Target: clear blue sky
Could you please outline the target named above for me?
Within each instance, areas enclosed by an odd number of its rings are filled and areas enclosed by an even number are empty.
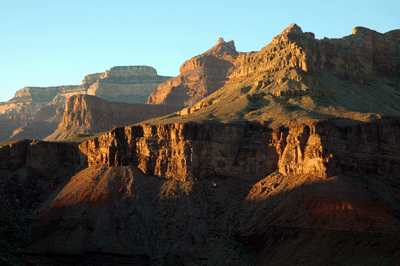
[[[246,52],[260,50],[291,23],[296,23],[305,31],[315,32],[316,38],[338,38],[349,35],[355,26],[364,26],[383,33],[400,27],[400,0],[386,1],[325,1],[321,0],[309,1],[234,1],[154,1],[124,0],[103,1],[67,0],[36,1],[0,0],[0,102],[10,100],[16,91],[26,86],[38,86],[79,85],[85,75],[105,71],[114,66],[131,65],[146,65],[154,67],[160,75],[175,76],[179,74],[179,67],[185,60],[202,53],[214,45],[220,36],[226,40],[233,39],[238,51]]]

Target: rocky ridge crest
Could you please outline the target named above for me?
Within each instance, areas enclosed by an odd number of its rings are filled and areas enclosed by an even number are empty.
[[[400,83],[398,72],[400,64],[400,45],[398,36],[400,31],[396,30],[383,34],[361,28],[355,28],[354,34],[340,39],[330,39],[316,40],[313,33],[304,32],[296,24],[292,24],[280,34],[273,38],[272,42],[257,52],[250,55],[232,75],[231,82],[224,87],[197,103],[181,111],[181,117],[172,116],[153,121],[149,123],[169,123],[173,121],[185,122],[190,121],[268,121],[276,126],[293,120],[297,121],[319,119],[335,118],[340,119],[344,123],[351,121],[369,121],[384,116],[400,116],[400,109],[397,103],[400,99]]]
[[[370,29],[359,27],[354,28],[351,35],[338,39],[331,39],[325,38],[321,40],[315,39],[314,33],[308,32],[303,32],[299,26],[292,24],[280,34],[273,38],[272,42],[251,57],[249,57],[240,69],[235,73],[235,77],[248,76],[261,72],[266,73],[272,73],[278,71],[296,69],[313,76],[318,70],[327,70],[332,74],[342,79],[363,84],[377,81],[375,78],[399,79],[399,62],[400,30],[395,30],[382,34]]]
[[[251,53],[245,53],[237,52],[233,40],[226,42],[220,37],[217,44],[202,54],[194,57],[184,62],[180,68],[180,75],[169,80],[159,85],[158,89],[151,94],[148,100],[147,104],[161,104],[177,106],[190,106],[229,83],[229,77],[241,64],[244,59]]]

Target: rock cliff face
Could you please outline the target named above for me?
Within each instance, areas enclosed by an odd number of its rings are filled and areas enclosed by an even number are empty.
[[[82,143],[80,148],[88,157],[89,165],[123,166],[133,164],[147,174],[180,181],[191,181],[198,179],[217,177],[227,177],[259,180],[263,177],[277,171],[284,175],[299,174],[307,174],[323,178],[340,174],[351,175],[367,175],[382,178],[396,178],[400,173],[400,141],[396,136],[400,136],[400,119],[384,119],[383,121],[366,123],[348,127],[341,127],[330,121],[314,121],[307,125],[293,124],[289,127],[272,128],[262,123],[228,124],[199,124],[195,123],[158,125],[141,125],[115,129],[89,141]]]
[[[31,252],[42,254],[58,254],[56,260],[73,264],[100,264],[108,260],[116,265],[337,265],[399,265],[400,209],[400,102],[398,78],[395,74],[399,52],[397,31],[381,34],[357,27],[353,35],[339,40],[315,40],[312,33],[305,33],[296,25],[291,25],[260,51],[249,56],[231,77],[229,84],[195,104],[173,114],[134,125],[119,127],[79,143],[79,152],[76,144],[21,141],[3,144],[0,163],[1,192],[8,190],[18,196],[10,199],[21,199],[19,185],[26,180],[34,180],[45,187],[52,182],[41,182],[56,172],[44,174],[50,167],[60,167],[63,178],[49,194],[40,193],[40,199],[33,199],[34,207],[21,206],[7,198],[3,218],[8,215],[17,221],[19,212],[28,212],[22,218],[19,239],[31,240],[22,244]],[[69,110],[74,110],[80,124],[90,120],[89,108],[79,109],[83,102],[98,101],[90,96],[82,96],[78,105],[71,101]],[[32,155],[32,166],[24,156],[26,150]],[[72,152],[58,145],[75,145]],[[32,144],[44,146],[34,154]],[[43,159],[49,155],[55,158],[54,164]],[[35,166],[36,179],[27,174]],[[70,152],[75,159],[65,159]],[[391,58],[381,61],[383,55]],[[58,151],[49,147],[60,147]]]
[[[220,37],[217,44],[206,52],[187,61],[180,67],[180,75],[165,82],[158,87],[158,89],[151,94],[148,100],[147,104],[162,104],[182,107],[183,106],[190,106],[219,89],[228,83],[230,75],[240,66],[242,62],[250,53],[243,53],[237,52],[233,40],[226,42]]]
[[[372,251],[379,262],[387,262],[384,250],[395,252],[399,249],[396,239],[400,234],[400,201],[398,179],[400,168],[399,144],[400,121],[396,119],[378,123],[370,123],[349,127],[340,127],[331,122],[323,121],[306,125],[293,124],[289,127],[271,128],[264,123],[228,124],[197,124],[141,125],[115,129],[80,145],[81,151],[87,155],[89,167],[75,175],[49,203],[32,216],[30,239],[33,243],[31,251],[67,254],[102,252],[109,254],[123,254],[123,257],[106,258],[122,264],[128,261],[137,263],[167,265],[179,263],[200,263],[224,265],[221,255],[234,265],[256,263],[261,265],[299,262],[303,265],[325,261],[343,263],[350,258],[360,263],[368,262]],[[67,258],[76,262],[95,263],[99,258],[89,256]],[[363,250],[362,255],[354,255],[360,246]],[[75,221],[81,221],[84,216],[84,222],[78,228]],[[272,253],[282,254],[283,258],[277,259]],[[343,257],[336,257],[338,247]],[[316,251],[303,254],[307,248]],[[303,239],[307,239],[307,245],[301,244]],[[353,242],[356,234],[359,242]],[[328,251],[326,256],[317,255]],[[376,243],[372,248],[368,243]]]
[[[45,88],[35,87],[26,87],[15,93],[15,97],[6,102],[0,104],[0,123],[4,125],[3,129],[0,133],[0,141],[2,141],[25,138],[41,139],[49,135],[57,128],[58,124],[62,117],[63,104],[65,103],[65,95],[83,93],[83,91],[77,86],[60,86],[58,87],[49,87]]]
[[[150,93],[157,89],[158,85],[171,78],[166,76],[159,76],[154,68],[145,66],[121,66],[114,67],[104,73],[100,73],[87,75],[79,86],[68,86],[48,87],[44,88],[38,87],[26,87],[16,92],[14,98],[6,102],[0,104],[0,123],[10,125],[0,133],[0,141],[4,141],[12,139],[29,138],[42,139],[54,132],[62,119],[65,104],[68,98],[75,95],[82,94],[96,95],[98,97],[112,101],[132,103],[145,103]]]
[[[231,82],[219,90],[192,106],[181,110],[181,118],[172,116],[150,122],[155,124],[176,122],[201,121],[266,121],[276,126],[294,121],[301,123],[312,120],[336,118],[344,123],[355,121],[368,122],[383,116],[400,116],[399,100],[400,81],[397,72],[400,65],[400,56],[399,31],[397,30],[382,34],[362,28],[355,28],[352,35],[339,39],[330,39],[316,40],[312,33],[303,32],[297,25],[293,24],[272,40],[272,42],[257,52],[250,55],[232,75]]]
[[[180,181],[191,181],[215,176],[220,177],[241,177],[245,179],[261,177],[266,173],[274,171],[276,162],[278,157],[274,146],[253,147],[252,144],[267,137],[267,133],[262,132],[263,127],[259,125],[250,130],[247,126],[237,125],[212,125],[190,124],[172,124],[155,126],[148,125],[132,126],[122,128],[118,128],[90,141],[81,144],[81,149],[88,157],[89,166],[103,164],[111,166],[133,164],[147,174]],[[252,138],[246,139],[244,135],[253,134]],[[243,147],[243,142],[247,142],[248,150]]]
[[[102,99],[95,96],[87,95],[77,95],[69,97],[66,103],[64,114],[62,120],[57,129],[52,134],[47,136],[44,140],[61,140],[75,134],[93,134],[107,131],[115,127],[133,124],[145,120],[169,114],[177,110],[177,108],[163,106],[134,104],[111,102]]]
[[[78,148],[78,145],[71,143],[56,143],[32,140],[16,140],[18,141],[3,142],[0,147],[1,149],[1,161],[0,168],[3,170],[12,170],[12,171],[20,169],[24,167],[35,169],[49,169],[54,168],[54,170],[63,168],[64,166],[81,168],[87,165],[87,159]],[[49,158],[44,157],[48,154]]]
[[[98,79],[94,82],[93,78],[84,80],[84,84],[90,85],[87,91],[87,94],[97,96],[106,100],[112,101],[134,103],[146,103],[147,99],[151,93],[157,89],[158,85],[172,78],[168,76],[159,76],[154,68],[145,66],[127,66],[123,67],[114,67],[104,73],[100,74]]]
[[[20,90],[15,93],[14,98],[6,102],[0,103],[0,112],[1,118],[6,118],[14,116],[18,116],[31,117],[39,110],[44,107],[48,105],[53,105],[52,101],[59,95],[70,93],[86,93],[77,86],[60,86],[56,87],[26,87]]]
[[[314,39],[314,33],[303,32],[299,26],[292,24],[279,35],[275,37],[269,45],[265,47],[259,52],[248,58],[241,68],[235,73],[235,77],[249,76],[261,71],[265,73],[271,73],[282,70],[298,69],[310,75],[314,74],[320,70],[327,70],[334,75],[346,80],[363,84],[367,84],[373,82],[377,82],[377,78],[396,79],[394,80],[387,80],[388,84],[398,80],[400,59],[399,49],[400,45],[400,30],[395,30],[382,34],[366,28],[361,27],[357,27],[353,29],[352,35],[347,36],[340,39],[331,39],[325,38],[321,40]]]

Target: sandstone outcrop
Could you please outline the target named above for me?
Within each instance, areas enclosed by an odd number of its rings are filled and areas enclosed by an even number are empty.
[[[6,102],[0,103],[0,114],[1,118],[8,118],[14,116],[18,116],[31,117],[41,108],[52,102],[52,101],[57,95],[62,94],[68,92],[81,93],[85,93],[76,86],[59,86],[57,87],[26,87],[16,92],[13,98]]]
[[[288,127],[272,128],[262,123],[224,124],[199,124],[195,123],[156,125],[142,125],[117,128],[80,145],[82,152],[88,156],[88,165],[103,165],[114,166],[135,165],[146,174],[182,181],[191,181],[198,179],[216,177],[229,177],[258,180],[276,171],[284,175],[297,174],[307,174],[323,178],[340,174],[349,175],[365,175],[382,178],[394,178],[400,174],[400,141],[396,138],[400,133],[400,120],[387,118],[381,121],[342,127],[330,121],[314,121],[306,125],[292,124]]]
[[[81,149],[88,157],[89,165],[104,164],[110,166],[120,166],[133,164],[147,174],[180,181],[193,181],[197,179],[209,178],[214,176],[221,177],[241,177],[245,179],[265,176],[265,173],[274,171],[277,158],[275,147],[264,146],[260,147],[254,147],[247,143],[251,151],[243,148],[243,141],[259,141],[267,136],[258,132],[260,130],[255,127],[254,139],[245,140],[244,135],[252,132],[241,125],[170,124],[155,126],[148,125],[130,126],[123,128],[117,128],[97,138],[81,144]]]
[[[182,107],[183,106],[190,106],[214,92],[228,83],[231,74],[240,66],[242,62],[250,53],[245,53],[237,52],[233,40],[226,42],[220,38],[215,46],[202,54],[184,62],[180,68],[180,75],[165,82],[159,85],[157,90],[152,93],[148,100],[147,104],[162,104]]]
[[[149,119],[169,114],[177,110],[177,108],[164,106],[110,102],[94,96],[88,95],[76,95],[70,97],[66,102],[64,114],[61,122],[56,130],[50,134],[49,134],[43,139],[48,141],[61,140],[69,137],[75,134],[94,134],[107,131],[115,127],[128,125],[140,122]]]
[[[85,80],[83,85],[87,84],[91,86],[87,90],[87,94],[96,96],[106,100],[111,101],[134,103],[146,103],[147,99],[151,93],[157,89],[158,85],[172,78],[168,76],[159,76],[154,68],[146,66],[124,66],[120,67],[114,67],[104,73],[100,74],[98,79],[94,82],[92,77],[89,79]]]
[[[150,93],[156,90],[158,85],[171,78],[167,76],[159,76],[154,68],[146,66],[120,66],[112,68],[104,73],[98,73],[85,76],[81,85],[77,86],[37,87],[26,87],[18,91],[12,99],[6,102],[0,103],[0,123],[9,125],[0,134],[0,141],[24,138],[42,139],[51,134],[57,129],[59,123],[61,122],[64,111],[64,106],[68,98],[75,95],[82,94],[96,95],[98,97],[112,101],[132,103],[145,103]],[[145,119],[152,118],[156,116],[144,116]],[[111,128],[107,127],[107,131]]]
[[[400,82],[398,71],[400,64],[400,56],[399,29],[384,34],[358,27],[354,30],[352,35],[338,39],[329,39],[317,40],[312,33],[304,32],[294,23],[280,34],[273,38],[272,42],[259,51],[249,55],[231,76],[231,82],[219,90],[194,105],[182,110],[180,119],[173,116],[151,121],[153,124],[196,121],[266,121],[276,126],[294,121],[301,123],[315,119],[339,119],[344,123],[351,121],[369,122],[383,116],[400,116],[399,96]]]
[[[62,115],[61,110],[65,102],[64,95],[83,93],[77,86],[61,86],[57,87],[49,87],[45,88],[37,87],[26,87],[15,93],[15,97],[6,102],[0,103],[0,123],[5,126],[0,133],[0,141],[2,141],[25,138],[41,139],[52,133],[57,127]]]
[[[353,29],[352,35],[347,36],[340,39],[331,39],[325,38],[321,40],[315,39],[314,34],[309,32],[303,32],[299,26],[293,24],[280,34],[274,38],[271,43],[247,59],[240,69],[235,74],[236,78],[253,75],[260,72],[267,73],[271,73],[282,70],[298,69],[310,75],[312,75],[321,70],[328,70],[330,73],[343,79],[362,84],[366,84],[377,81],[376,78],[380,78],[395,79],[396,80],[386,80],[389,84],[396,81],[399,76],[400,54],[399,55],[400,39],[400,30],[395,30],[382,34],[366,28],[361,27],[357,27]]]

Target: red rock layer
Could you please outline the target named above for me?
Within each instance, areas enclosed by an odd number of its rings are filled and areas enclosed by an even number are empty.
[[[169,114],[177,110],[176,108],[164,106],[148,105],[109,102],[95,96],[87,95],[75,95],[68,98],[62,120],[58,127],[58,129],[49,136],[44,139],[47,140],[60,140],[77,133],[84,134],[92,134],[106,131],[118,126],[123,126],[133,124],[145,120]]]
[[[243,64],[234,75],[237,78],[245,78],[260,72],[269,73],[273,73],[277,71],[284,70],[297,69],[312,76],[317,70],[329,70],[331,74],[346,80],[363,84],[365,83],[376,82],[376,78],[398,79],[400,75],[400,30],[396,30],[390,31],[384,34],[362,27],[357,27],[353,29],[352,35],[347,36],[340,39],[331,39],[325,38],[321,40],[315,39],[314,34],[309,32],[303,32],[299,26],[293,24],[280,34],[273,38],[272,42],[254,55],[247,58]]]
[[[147,104],[161,104],[175,106],[190,106],[219,89],[229,82],[229,77],[241,64],[243,60],[247,57],[249,53],[243,53],[237,52],[232,40],[225,42],[221,37],[216,45],[204,53],[186,61],[180,68],[180,75],[165,82],[159,85],[158,89],[150,95]]]
[[[261,123],[227,124],[199,124],[195,123],[179,124],[129,126],[124,128],[117,128],[94,139],[81,144],[81,149],[88,157],[89,165],[105,164],[111,166],[134,164],[145,173],[170,179],[184,181],[215,176],[238,177],[257,180],[277,170],[284,175],[295,174],[309,174],[323,178],[339,174],[380,176],[385,178],[398,176],[400,172],[400,142],[395,136],[400,135],[400,122],[396,119],[382,119],[382,121],[362,124],[356,126],[340,127],[330,121],[314,121],[307,125],[292,124],[288,129],[284,127],[273,129]]]

